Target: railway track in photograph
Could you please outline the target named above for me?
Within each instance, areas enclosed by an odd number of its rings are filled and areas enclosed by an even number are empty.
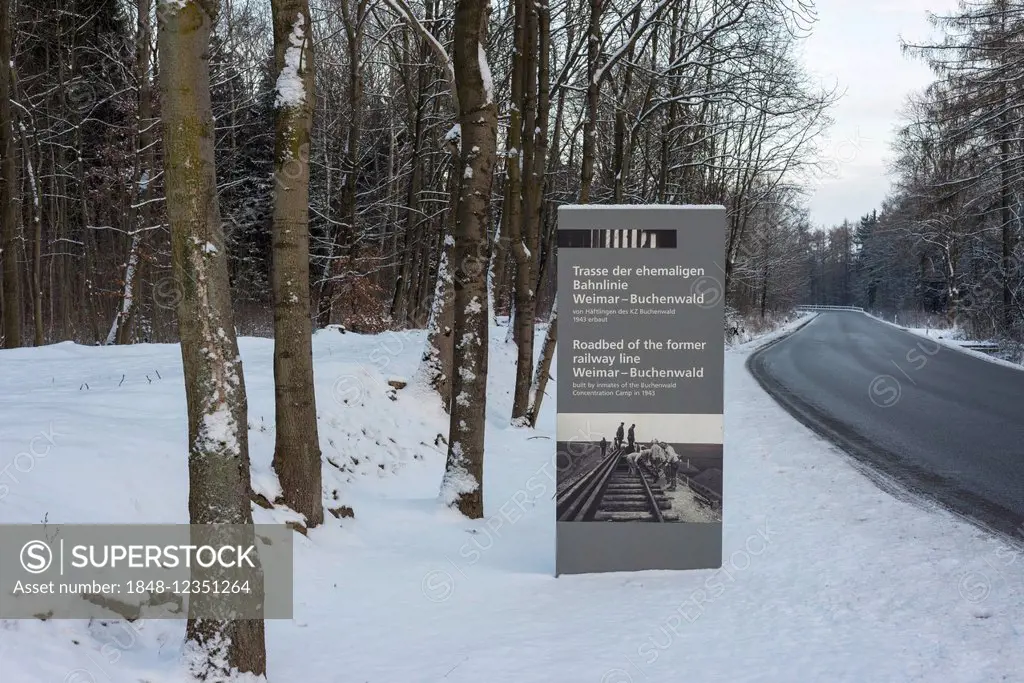
[[[557,500],[557,518],[559,522],[576,521],[673,521],[671,501],[657,484],[650,483],[642,473],[631,473],[626,462],[623,449],[615,449],[590,472],[571,485]]]

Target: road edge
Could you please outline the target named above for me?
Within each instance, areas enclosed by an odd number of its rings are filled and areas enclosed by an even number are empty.
[[[863,314],[879,322],[899,330],[916,339],[926,339],[945,348],[957,351],[965,355],[981,361],[1014,370],[1024,372],[1024,364],[1020,364],[993,356],[949,342],[949,340],[940,338],[938,339],[912,332],[908,327],[887,320],[864,310]]]
[[[997,537],[1010,540],[1023,548],[1024,518],[970,493],[958,490],[956,484],[924,470],[901,462],[897,455],[878,446],[848,427],[815,411],[812,407],[769,377],[763,365],[763,354],[777,344],[789,338],[808,323],[804,323],[787,333],[756,348],[745,361],[744,367],[768,396],[791,417],[802,426],[834,447],[847,463],[883,491],[897,499],[928,511],[942,510],[971,525]],[[936,489],[954,492],[954,504],[948,504],[936,497]]]
[[[730,353],[741,354],[748,354],[752,355],[763,349],[775,344],[793,334],[814,320],[820,313],[814,312],[805,319],[801,321],[796,325],[789,329],[784,326],[743,343],[732,346],[726,343],[726,351]]]

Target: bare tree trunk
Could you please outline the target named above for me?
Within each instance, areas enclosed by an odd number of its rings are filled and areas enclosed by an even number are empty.
[[[191,524],[252,524],[246,393],[231,304],[227,258],[217,196],[209,70],[209,39],[219,8],[216,0],[187,0],[162,3],[159,33],[160,72],[168,217],[171,227],[173,271],[180,299],[177,309],[188,413],[189,457],[189,509]],[[192,675],[200,679],[227,680],[232,669],[262,675],[267,671],[263,620],[220,620],[189,618],[186,634],[186,654]],[[211,597],[196,593],[191,602],[198,609]]]
[[[137,0],[136,70],[135,77],[138,88],[138,108],[136,170],[139,209],[132,211],[134,230],[125,272],[121,304],[106,343],[129,344],[132,338],[132,325],[138,305],[135,285],[139,275],[139,259],[152,214],[150,201],[155,173],[155,158],[153,142],[152,95],[150,76],[152,31],[150,17],[152,0]]]
[[[274,219],[273,224],[273,274],[275,337],[274,357],[276,436],[273,466],[280,480],[285,502],[305,517],[308,528],[323,523],[321,456],[318,436],[312,355],[309,277],[309,161],[310,133],[315,104],[313,39],[308,0],[272,0],[277,80]]]
[[[527,420],[530,427],[535,427],[539,416],[554,356],[557,340],[557,302],[553,305],[549,323],[542,348],[541,357],[537,367],[530,393],[530,402],[527,414]]]
[[[626,115],[627,101],[631,91],[633,68],[634,48],[630,44],[625,61],[623,80],[620,91],[621,95],[616,107],[613,138],[614,138],[614,150],[613,167],[616,172],[614,180],[614,204],[624,204],[624,196],[628,173],[629,155],[629,141],[627,137]],[[639,30],[641,14],[638,10],[634,13],[630,35],[634,34]]]
[[[427,104],[428,92],[427,69],[419,69],[417,79],[417,92],[415,101],[411,101],[408,108],[411,122],[412,136],[410,154],[411,171],[406,200],[401,258],[391,311],[392,318],[400,323],[402,327],[407,327],[416,316],[409,311],[409,303],[407,289],[413,275],[413,255],[414,235],[422,221],[420,213],[420,194],[422,190],[423,162],[420,156],[424,140],[424,110]],[[423,63],[429,58],[431,52],[426,45],[426,41],[421,39],[420,58]],[[432,4],[427,2],[427,19],[430,20]]]
[[[492,255],[490,267],[491,281],[492,315],[496,316],[507,307],[510,312],[512,307],[511,298],[506,296],[508,289],[508,273],[515,267],[510,264],[509,253],[509,245],[508,208],[511,204],[509,183],[505,181],[500,215],[492,242]]]
[[[451,191],[450,209],[446,216],[441,254],[428,327],[428,338],[419,369],[420,381],[438,392],[445,410],[450,412],[454,345],[454,282],[452,266],[453,238],[460,186],[460,155],[453,154],[450,177]]]
[[[347,35],[348,59],[348,87],[347,98],[350,109],[350,118],[342,161],[342,200],[341,213],[343,222],[336,247],[335,277],[327,283],[327,296],[322,298],[319,310],[319,324],[322,328],[331,322],[335,292],[340,284],[350,284],[352,279],[350,275],[340,282],[338,275],[346,270],[350,273],[354,270],[359,250],[359,237],[356,224],[357,214],[361,126],[363,97],[362,48],[367,0],[342,0],[340,4],[344,27]],[[352,312],[350,304],[342,310]]]
[[[4,0],[0,2],[0,257],[3,267],[2,279],[3,289],[3,347],[14,348],[21,346],[21,336],[23,312],[22,308],[17,253],[17,215],[15,209],[16,183],[15,146],[12,109],[10,105],[11,89],[12,28],[11,3]]]
[[[587,80],[586,99],[584,119],[581,181],[578,199],[579,204],[589,204],[595,164],[598,109],[600,96],[600,85],[598,70],[602,40],[601,18],[603,11],[603,0],[590,0],[590,18],[587,37],[588,47]]]
[[[32,262],[30,288],[33,314],[34,346],[43,346],[44,340],[42,273],[42,243],[43,239],[41,213],[41,194],[35,166],[32,159],[32,151],[27,133],[23,124],[22,129],[22,142],[25,174],[31,199],[27,204],[32,226]]]
[[[1002,117],[1003,126],[1000,143],[1000,194],[1001,242],[1002,252],[1001,257],[1002,323],[1007,335],[1013,334],[1013,297],[1012,278],[1017,274],[1012,272],[1014,239],[1011,212],[1012,192],[1010,184],[1010,151],[1009,134],[1007,130],[1010,105],[1006,96],[1006,88],[1005,83],[1002,87],[1002,98],[1000,104],[1004,109]]]
[[[513,0],[514,10],[514,51],[512,58],[510,107],[506,149],[506,166],[507,180],[505,196],[506,204],[502,207],[501,226],[501,236],[512,251],[515,258],[511,266],[514,272],[521,270],[522,252],[522,185],[523,161],[522,140],[523,136],[522,121],[524,106],[524,91],[526,12],[527,0]],[[520,342],[515,322],[519,317],[517,304],[513,303],[509,305],[510,315],[507,341],[512,340]],[[505,260],[503,250],[498,253]],[[521,279],[516,275],[516,283]]]
[[[489,12],[489,0],[458,0],[454,25],[454,67],[460,105],[463,168],[455,234],[454,256],[455,268],[454,365],[449,446],[445,473],[441,491],[442,499],[470,518],[481,518],[483,514],[483,482],[489,318],[487,288],[488,255],[487,225],[496,142],[497,120],[493,84],[484,49],[485,28]]]
[[[416,283],[416,295],[412,300],[414,304],[414,322],[417,329],[426,327],[429,321],[430,310],[428,306],[433,294],[432,282],[436,283],[436,274],[431,266],[432,256],[435,252],[439,253],[443,247],[444,239],[442,232],[442,225],[436,225],[437,221],[429,220],[426,226],[420,259],[421,265],[418,273],[419,279]]]
[[[545,129],[542,133],[538,122],[538,53],[540,49],[540,22],[538,4],[531,1],[524,26],[523,55],[524,72],[523,101],[524,105],[523,166],[526,177],[524,185],[524,210],[518,238],[512,245],[516,260],[516,316],[514,321],[518,346],[516,382],[513,396],[512,423],[527,422],[533,369],[536,305],[536,283],[540,254],[540,213],[546,151],[540,141],[542,137],[546,138],[546,121],[548,78],[546,65],[542,66],[545,81],[541,87],[544,112],[542,119]]]
[[[128,261],[125,266],[125,270],[121,301],[104,344],[109,345],[116,343],[123,344],[130,342],[130,335],[128,331],[128,321],[134,306],[134,286],[138,270],[141,245],[141,233],[136,232],[133,236],[130,244]]]

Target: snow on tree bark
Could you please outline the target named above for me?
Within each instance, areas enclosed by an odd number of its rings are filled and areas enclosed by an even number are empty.
[[[141,233],[137,233],[133,236],[130,249],[129,258],[125,271],[121,306],[119,308],[106,338],[105,345],[112,345],[118,340],[119,332],[126,325],[134,305],[134,284],[138,265],[141,242]]]
[[[30,301],[32,305],[33,314],[34,346],[43,346],[44,340],[42,273],[42,230],[40,189],[32,159],[33,155],[29,142],[29,137],[24,124],[20,124],[20,129],[22,137],[24,168],[29,192],[31,199],[28,203],[33,228],[32,233],[32,255]]]
[[[452,379],[454,362],[454,309],[455,303],[452,258],[455,228],[462,180],[455,170],[461,167],[462,128],[461,121],[457,120],[443,137],[444,146],[451,152],[452,171],[449,175],[450,191],[438,269],[428,326],[427,343],[417,373],[419,382],[435,389],[441,397],[445,409],[450,411]],[[453,62],[438,41],[415,16],[402,0],[387,0],[389,4],[403,15],[424,39],[426,46],[435,54],[448,78],[454,119],[460,117],[460,99]],[[433,19],[434,7],[427,5],[427,20]],[[467,169],[472,176],[471,166],[463,166],[463,178]],[[410,207],[415,203],[410,192]],[[414,175],[414,181],[419,182],[419,176]],[[403,297],[403,307],[407,304]],[[418,164],[414,174],[419,171]]]
[[[310,133],[315,102],[314,79],[315,68],[308,0],[272,0],[275,43],[275,62],[278,69],[273,230],[274,352],[276,427],[273,467],[280,481],[285,502],[305,517],[307,527],[315,527],[323,523],[322,473],[313,380],[309,276],[309,161]]]
[[[162,4],[158,40],[168,218],[170,222],[174,279],[181,296],[177,309],[188,413],[189,460],[189,512],[192,525],[252,524],[247,425],[247,400],[232,311],[226,249],[207,249],[207,245],[224,243],[217,195],[209,69],[209,42],[219,5],[213,0],[181,0]],[[186,630],[186,659],[191,675],[205,681],[229,681],[241,671],[263,676],[267,665],[262,620],[233,621],[190,618]],[[199,610],[216,596],[195,594],[190,603]],[[217,579],[216,568],[193,571],[193,578]]]
[[[454,240],[451,234],[446,234],[441,252],[435,289],[428,326],[428,339],[417,373],[417,383],[435,389],[441,397],[445,409],[450,411],[452,366],[453,366],[454,284],[450,263]],[[458,180],[453,178],[453,182],[458,189]]]
[[[527,412],[527,423],[532,427],[536,426],[550,373],[550,369],[553,361],[557,342],[557,301],[552,307],[549,323],[542,348],[541,357],[536,370],[530,390],[529,405]]]
[[[489,0],[459,0],[455,13],[454,62],[459,99],[462,140],[462,167],[472,167],[472,177],[462,179],[455,227],[453,256],[455,264],[454,366],[448,458],[440,495],[444,502],[459,509],[467,518],[483,517],[483,482],[489,318],[486,285],[488,266],[487,224],[497,132],[497,114],[489,82],[490,75],[482,47],[489,8]]]

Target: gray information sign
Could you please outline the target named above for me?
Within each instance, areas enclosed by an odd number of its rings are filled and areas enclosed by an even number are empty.
[[[556,574],[643,570],[719,568],[722,564],[724,313],[725,208],[720,206],[564,206],[559,209],[558,258],[558,305],[561,330],[557,354],[557,531]]]

